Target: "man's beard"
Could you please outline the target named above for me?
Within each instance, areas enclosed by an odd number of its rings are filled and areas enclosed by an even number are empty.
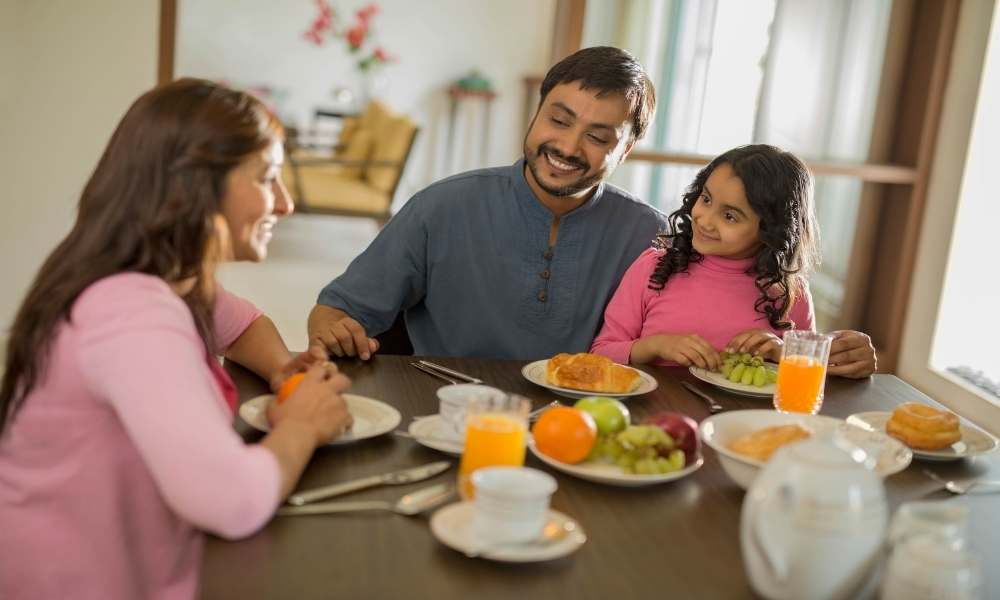
[[[591,166],[583,159],[565,156],[545,144],[541,144],[536,152],[532,152],[525,144],[524,151],[526,162],[537,185],[548,194],[557,197],[573,196],[589,190],[596,186],[603,179],[603,173],[597,172],[588,175]],[[538,162],[545,161],[545,153],[558,160],[580,168],[583,174],[577,180],[562,186],[552,186],[545,183],[540,176]]]

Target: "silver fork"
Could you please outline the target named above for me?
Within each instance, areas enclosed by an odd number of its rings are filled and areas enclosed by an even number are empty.
[[[529,422],[532,422],[538,419],[541,415],[543,413],[550,408],[551,408],[563,405],[560,401],[555,400],[539,408],[534,410],[529,413]]]
[[[929,469],[923,469],[924,473],[933,480],[944,485],[945,489],[953,494],[960,495],[967,493],[974,487],[985,486],[995,487],[996,489],[986,493],[1000,492],[1000,481],[978,480],[972,480],[963,484],[953,480],[945,480]]]

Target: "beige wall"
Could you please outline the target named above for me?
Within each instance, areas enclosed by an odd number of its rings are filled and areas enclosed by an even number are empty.
[[[0,338],[4,338],[18,305],[37,268],[72,223],[78,195],[116,123],[134,97],[155,84],[157,57],[159,3],[155,0],[0,0],[0,153],[0,176],[3,212],[0,225]]]

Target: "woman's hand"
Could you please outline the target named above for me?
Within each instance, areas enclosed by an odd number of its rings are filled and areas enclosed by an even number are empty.
[[[309,433],[314,442],[314,447],[324,444],[350,427],[353,421],[341,393],[349,388],[350,380],[338,371],[335,365],[326,361],[312,365],[306,372],[305,377],[288,399],[281,403],[274,402],[269,406],[267,415],[274,431],[291,426]]]
[[[652,362],[657,359],[661,359],[673,362],[683,366],[696,366],[710,370],[718,370],[722,363],[719,352],[700,336],[694,334],[684,335],[658,334],[639,339],[633,344],[629,362],[636,364],[644,364]]]
[[[728,353],[748,353],[775,362],[780,362],[783,346],[783,340],[773,333],[762,329],[751,329],[738,334],[725,346]]]
[[[328,360],[325,350],[320,345],[314,345],[305,352],[300,353],[290,360],[284,366],[271,376],[269,383],[271,391],[277,393],[281,386],[288,378],[297,373],[306,371],[312,366],[316,364],[320,364]]]
[[[849,330],[839,330],[832,332],[834,338],[831,345],[828,370],[829,374],[852,378],[861,378],[868,377],[877,370],[877,360],[876,353],[869,336],[861,332]]]

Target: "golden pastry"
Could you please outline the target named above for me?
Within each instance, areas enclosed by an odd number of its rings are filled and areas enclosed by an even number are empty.
[[[911,448],[922,450],[939,450],[950,446],[961,439],[961,435],[958,417],[949,411],[939,409],[919,403],[905,403],[896,407],[886,425],[886,432],[891,436],[898,439]]]
[[[728,444],[728,448],[732,451],[765,463],[777,449],[785,445],[811,437],[811,432],[800,425],[794,424],[764,427],[763,428],[737,438]]]
[[[637,388],[642,380],[638,372],[630,368],[616,364],[608,358],[600,355],[586,353],[572,354],[561,353],[548,360],[546,371],[546,380],[549,384],[564,388],[601,393],[628,393]]]

